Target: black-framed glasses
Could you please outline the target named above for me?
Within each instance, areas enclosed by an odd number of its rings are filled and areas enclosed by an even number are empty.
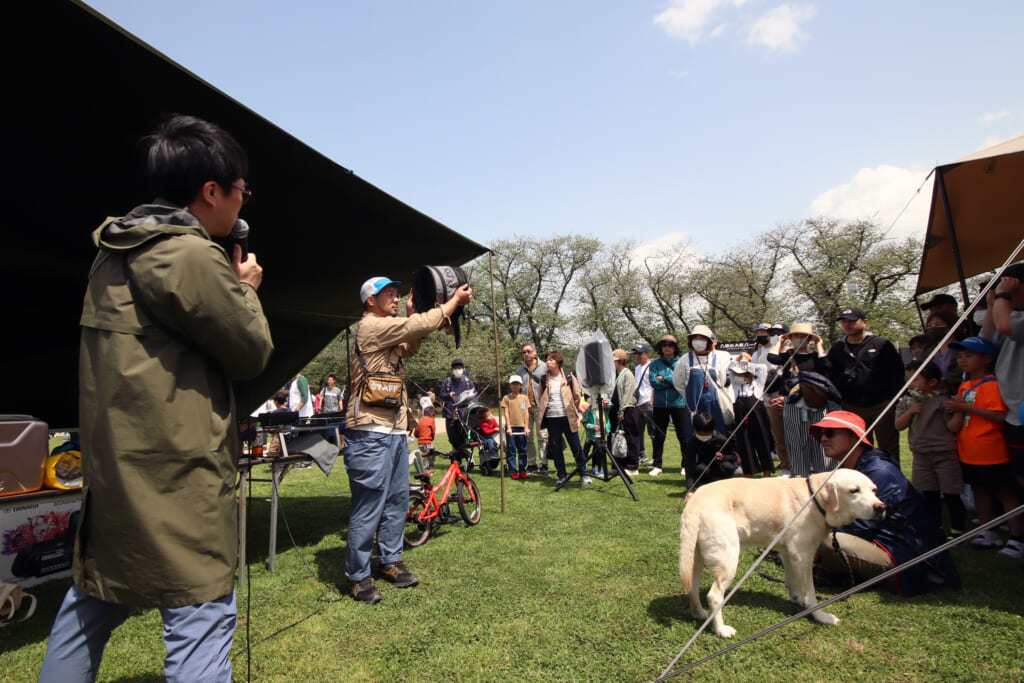
[[[246,185],[240,188],[238,185],[231,185],[232,188],[239,190],[243,197],[243,206],[251,199],[253,193],[250,185],[247,182]]]

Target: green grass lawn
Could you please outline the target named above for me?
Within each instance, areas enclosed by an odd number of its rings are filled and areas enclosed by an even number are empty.
[[[251,585],[238,586],[239,623],[233,656],[236,681],[247,679],[246,630],[250,633],[252,681],[651,681],[659,675],[696,630],[677,572],[679,508],[683,493],[678,446],[668,448],[666,475],[652,479],[642,471],[634,485],[641,501],[633,502],[621,481],[597,482],[583,489],[577,480],[555,494],[553,479],[505,480],[505,513],[500,512],[501,482],[497,477],[475,476],[484,500],[483,520],[471,529],[460,523],[440,527],[424,546],[405,552],[405,562],[422,580],[418,587],[400,590],[380,581],[383,602],[368,606],[339,596],[335,589],[343,586],[348,481],[340,464],[328,479],[316,468],[290,472],[283,480],[281,506],[298,544],[293,546],[283,522],[279,527],[276,573],[266,571],[269,484],[256,483],[250,508],[249,559]],[[907,600],[879,591],[865,591],[828,608],[843,621],[832,628],[803,619],[705,664],[677,680],[768,681],[859,681],[1020,680],[1024,675],[1022,660],[1024,567],[990,551],[955,550],[965,589]],[[41,600],[36,616],[29,622],[0,630],[0,681],[33,681],[44,654],[48,630],[69,581],[55,581],[31,589]],[[160,680],[163,651],[157,610],[134,614],[110,639],[99,680]],[[728,620],[744,638],[797,612],[781,585],[754,574],[726,607]],[[703,634],[679,662],[684,665],[733,642]],[[753,550],[744,553],[741,574],[755,557]],[[819,586],[821,596],[835,594]]]

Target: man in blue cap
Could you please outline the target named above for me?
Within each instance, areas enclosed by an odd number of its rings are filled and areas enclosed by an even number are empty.
[[[345,417],[344,460],[350,483],[352,502],[347,536],[346,571],[349,591],[357,601],[375,603],[383,597],[371,579],[370,559],[375,536],[377,543],[381,577],[400,588],[415,586],[419,580],[402,562],[403,532],[408,507],[409,473],[406,435],[409,397],[404,385],[403,359],[416,355],[423,339],[433,331],[447,326],[455,309],[472,301],[472,289],[465,284],[444,304],[424,312],[416,312],[411,292],[406,304],[406,317],[398,317],[400,282],[378,275],[365,281],[359,292],[365,309],[355,335],[350,365],[352,372],[350,395]],[[397,376],[400,380],[398,392],[388,393],[388,378]]]

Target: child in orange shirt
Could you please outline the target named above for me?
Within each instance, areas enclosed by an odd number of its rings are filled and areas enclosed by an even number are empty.
[[[418,440],[420,456],[423,466],[422,471],[433,468],[434,462],[434,457],[432,454],[436,428],[434,415],[436,414],[433,405],[423,407],[423,415],[418,422],[413,434]]]
[[[949,348],[956,350],[958,366],[965,372],[967,380],[960,385],[958,395],[945,403],[945,409],[951,413],[947,426],[950,430],[957,433],[957,445],[965,482],[972,485],[977,511],[981,522],[989,522],[993,517],[993,499],[997,497],[1005,510],[1015,509],[1020,504],[1013,487],[1014,477],[1004,426],[1007,408],[1001,397],[996,378],[991,372],[998,350],[993,342],[982,337],[970,337],[960,342],[949,343]],[[1009,519],[1011,537],[999,554],[1011,558],[1024,558],[1024,518],[1019,516]],[[983,548],[1001,546],[1002,542],[996,531],[990,529],[976,536],[971,542],[971,546]]]

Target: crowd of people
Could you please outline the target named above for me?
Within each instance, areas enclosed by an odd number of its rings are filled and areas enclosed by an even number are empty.
[[[1024,263],[1010,267],[979,305],[980,313],[950,334],[958,318],[956,299],[941,293],[921,307],[927,311],[926,333],[911,340],[909,364],[891,341],[871,333],[866,312],[852,306],[836,315],[844,335],[829,347],[808,323],[756,325],[754,347],[734,355],[718,348],[718,338],[706,324],[693,326],[682,345],[674,334],[664,334],[652,348],[646,343],[614,351],[614,392],[603,400],[604,423],[558,349],[539,357],[533,343],[521,344],[523,362],[508,380],[509,393],[502,398],[508,473],[520,481],[536,474],[556,477],[559,485],[567,483],[566,446],[585,486],[609,472],[607,455],[612,455],[627,476],[664,474],[664,449],[671,422],[682,453],[681,475],[689,493],[703,484],[734,476],[807,476],[841,467],[859,469],[874,480],[891,513],[884,522],[860,522],[843,531],[847,558],[865,576],[875,575],[963,533],[968,528],[964,497],[970,496],[981,524],[1020,505],[1024,483],[1024,440],[1020,426],[1024,379]],[[944,554],[889,584],[906,596],[960,584],[948,555]],[[993,529],[977,535],[970,544],[978,548],[998,547],[1000,556],[1024,560],[1024,515],[1010,518],[1008,541]],[[911,479],[902,475],[899,431],[909,431]],[[822,552],[822,566],[835,567],[836,557],[830,548]],[[621,434],[621,453],[610,445]]]

